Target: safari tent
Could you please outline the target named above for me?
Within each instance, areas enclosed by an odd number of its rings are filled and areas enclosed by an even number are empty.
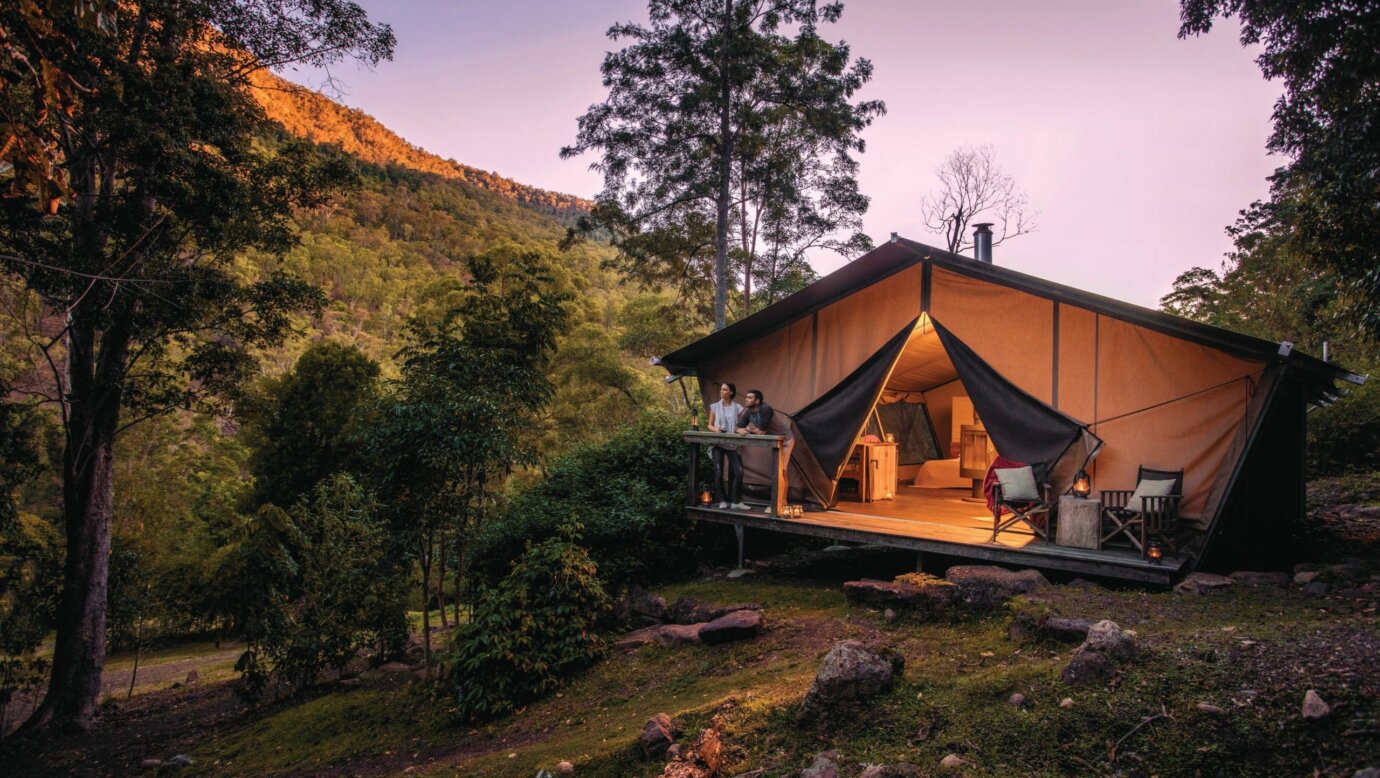
[[[1364,380],[1282,343],[1270,342],[1107,298],[893,236],[892,240],[788,298],[659,359],[673,379],[695,376],[706,405],[716,401],[719,381],[759,389],[781,418],[774,432],[794,437],[784,483],[776,483],[768,447],[744,446],[745,484],[765,495],[773,486],[805,510],[795,517],[719,510],[691,499],[690,517],[748,527],[902,546],[954,556],[1162,582],[1202,564],[1279,565],[1289,557],[1290,538],[1304,510],[1304,418],[1309,406],[1334,399],[1341,380]],[[1141,466],[1183,472],[1174,552],[1161,562],[1117,548],[1065,548],[1050,540],[1010,532],[991,538],[991,513],[976,500],[959,430],[979,430],[987,456],[1046,466],[1053,491],[1066,494],[1077,470],[1087,471],[1096,490],[1134,488]],[[848,493],[860,443],[895,438],[895,473],[886,472],[888,498],[871,500]],[[695,475],[688,493],[698,495]]]

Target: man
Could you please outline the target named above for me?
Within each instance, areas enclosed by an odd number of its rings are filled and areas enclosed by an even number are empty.
[[[775,505],[769,505],[764,509],[764,513],[773,514],[779,517],[783,515],[788,496],[787,470],[794,442],[789,420],[783,416],[778,417],[771,406],[765,403],[764,396],[760,389],[752,389],[746,395],[744,401],[745,411],[741,418],[741,425],[737,430],[738,434],[775,435],[782,436],[782,448],[777,464],[777,497]]]
[[[713,465],[714,485],[713,490],[718,509],[748,510],[749,506],[741,501],[743,470],[741,455],[734,443],[718,443],[711,447],[711,460]],[[710,414],[708,430],[712,432],[732,433],[737,430],[744,408],[736,402],[736,385],[726,382],[719,385],[720,401],[709,407]],[[728,483],[726,489],[724,484],[726,475]]]

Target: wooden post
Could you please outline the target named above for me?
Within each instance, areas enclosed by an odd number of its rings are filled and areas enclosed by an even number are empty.
[[[691,441],[688,446],[689,456],[688,472],[689,472],[688,484],[689,496],[689,505],[694,506],[698,504],[699,497],[698,486],[699,444]]]
[[[772,479],[770,493],[770,507],[772,515],[779,518],[782,514],[780,499],[781,483],[779,462],[781,454],[781,448],[779,442],[771,447],[771,455],[772,465],[771,469]]]
[[[740,523],[736,523],[734,527],[737,543],[737,564],[736,569],[743,569],[745,562],[745,531],[744,526]]]

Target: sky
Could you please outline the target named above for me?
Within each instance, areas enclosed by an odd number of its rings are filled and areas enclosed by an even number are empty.
[[[1268,194],[1267,176],[1285,160],[1265,153],[1271,112],[1281,87],[1262,78],[1234,23],[1222,22],[1209,35],[1179,41],[1176,0],[966,0],[959,2],[848,0],[841,21],[821,31],[874,63],[874,77],[858,97],[884,100],[889,111],[865,132],[859,184],[872,201],[863,229],[878,244],[894,233],[938,246],[943,239],[924,230],[919,201],[938,184],[934,171],[945,156],[962,145],[992,144],[999,165],[1024,188],[1038,213],[1036,231],[996,247],[995,262],[1036,276],[1154,308],[1178,274],[1194,266],[1217,268],[1231,245],[1224,231],[1242,208]],[[409,141],[434,153],[535,186],[592,198],[603,186],[589,156],[561,161],[558,151],[575,140],[577,118],[605,96],[598,65],[615,44],[604,35],[612,22],[646,20],[646,3],[638,0],[358,0],[374,20],[392,25],[398,39],[394,59],[370,69],[347,63],[330,72],[343,89],[334,98],[369,114]],[[839,268],[847,259],[826,253],[811,259],[820,274]],[[311,87],[321,86],[323,74],[304,71],[284,74]]]

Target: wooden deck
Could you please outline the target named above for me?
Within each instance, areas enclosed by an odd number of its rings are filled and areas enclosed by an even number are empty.
[[[763,513],[761,504],[755,504],[752,512],[724,510],[699,505],[686,509],[691,518],[743,527],[904,548],[990,562],[1168,585],[1178,576],[1188,560],[1166,556],[1158,566],[1143,559],[1139,553],[1118,549],[1094,550],[1060,546],[1014,528],[1001,533],[996,542],[990,542],[992,519],[984,504],[961,500],[967,490],[943,490],[902,487],[894,500],[867,503],[843,501],[827,512],[807,513],[800,519],[778,519]]]

